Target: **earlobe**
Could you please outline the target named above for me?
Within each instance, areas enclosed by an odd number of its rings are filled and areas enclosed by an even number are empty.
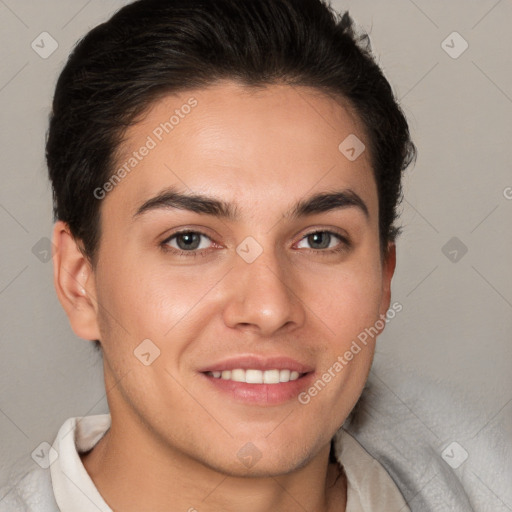
[[[68,317],[72,328],[76,335],[83,339],[92,340],[101,339],[98,327],[96,293],[92,269],[88,259],[84,256],[77,243],[71,234],[68,225],[61,221],[57,221],[54,227],[53,236],[54,252],[53,256],[54,284],[58,298]]]

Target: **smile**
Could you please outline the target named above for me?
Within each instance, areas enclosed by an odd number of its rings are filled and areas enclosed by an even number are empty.
[[[248,369],[236,368],[236,369],[220,371],[213,371],[207,372],[207,375],[216,379],[252,384],[275,384],[284,383],[297,380],[302,375],[297,371],[286,369],[271,369],[262,371],[258,369]]]

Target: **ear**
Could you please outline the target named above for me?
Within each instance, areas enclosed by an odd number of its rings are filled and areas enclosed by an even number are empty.
[[[61,221],[57,221],[53,230],[53,239],[54,249],[53,258],[54,284],[58,298],[68,317],[73,331],[78,337],[89,340],[100,340],[100,332],[98,327],[96,294],[93,271],[88,259],[83,255],[77,242],[72,236],[68,225]]]
[[[382,298],[380,310],[380,315],[386,315],[391,303],[391,283],[394,273],[396,265],[396,244],[389,241],[387,254],[383,263],[382,276]]]

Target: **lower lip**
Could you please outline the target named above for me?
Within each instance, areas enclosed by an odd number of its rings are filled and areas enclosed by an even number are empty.
[[[213,386],[218,390],[239,402],[251,404],[264,405],[279,405],[294,399],[297,400],[299,394],[307,388],[313,380],[314,372],[310,372],[293,381],[286,382],[275,384],[251,384],[218,378],[215,378],[204,373],[202,374],[208,381]]]

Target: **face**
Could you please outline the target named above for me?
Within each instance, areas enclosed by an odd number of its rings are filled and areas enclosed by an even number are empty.
[[[310,88],[275,85],[256,92],[227,81],[209,87],[159,99],[140,122],[129,129],[117,158],[118,180],[109,182],[101,193],[101,238],[97,266],[87,278],[87,293],[93,297],[87,330],[74,324],[76,334],[90,339],[95,328],[103,346],[104,370],[112,419],[128,431],[136,424],[143,424],[146,432],[172,455],[178,453],[211,468],[234,475],[248,473],[247,455],[257,461],[251,474],[279,474],[297,469],[325,450],[361,394],[373,358],[375,337],[357,338],[365,329],[376,325],[389,306],[389,286],[394,267],[394,252],[384,263],[379,257],[378,198],[367,149],[356,160],[347,158],[338,147],[351,134],[370,147],[362,125],[349,106]]]

